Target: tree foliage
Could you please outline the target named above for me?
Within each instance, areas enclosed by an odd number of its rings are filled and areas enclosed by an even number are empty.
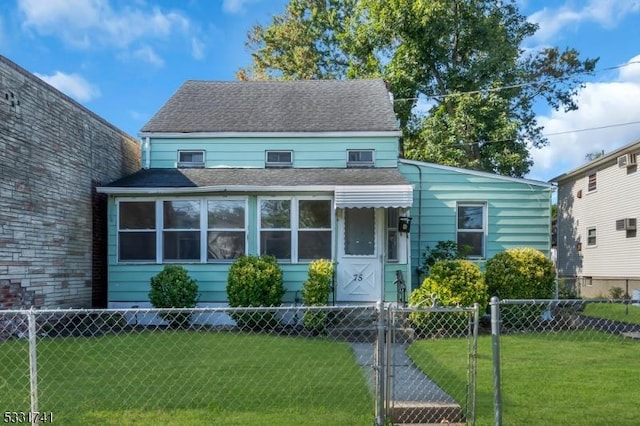
[[[578,51],[571,48],[546,47],[536,51],[523,49],[523,42],[539,28],[520,13],[515,0],[290,0],[283,13],[274,17],[268,26],[257,25],[249,32],[247,45],[252,55],[252,65],[238,72],[238,79],[332,79],[381,77],[388,81],[395,99],[394,106],[403,130],[404,157],[413,159],[488,171],[520,177],[528,172],[532,164],[529,150],[548,144],[533,111],[534,102],[543,101],[555,109],[576,110],[574,96],[582,84],[584,75],[594,70],[597,59],[581,59]],[[416,108],[420,99],[421,112]]]

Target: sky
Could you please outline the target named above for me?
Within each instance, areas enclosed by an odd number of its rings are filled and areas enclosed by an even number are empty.
[[[143,126],[180,86],[188,79],[232,81],[238,69],[250,65],[250,53],[245,46],[248,32],[254,24],[269,24],[273,15],[284,11],[285,0],[0,0],[0,53],[60,90],[122,130],[136,137]],[[580,51],[583,58],[600,58],[594,75],[585,77],[586,86],[577,93],[578,111],[566,112],[552,110],[542,103],[536,106],[537,119],[543,126],[550,145],[532,151],[534,166],[526,178],[547,181],[585,163],[585,154],[603,151],[607,153],[640,139],[640,0],[517,0],[521,13],[539,26],[538,32],[521,46],[528,50],[549,46],[572,47]]]

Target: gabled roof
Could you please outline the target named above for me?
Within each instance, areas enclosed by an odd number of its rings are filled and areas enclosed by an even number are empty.
[[[192,133],[311,132],[355,132],[372,131],[377,132],[398,131],[398,126],[389,94],[384,81],[380,79],[366,80],[317,80],[295,81],[250,81],[240,82],[186,81],[142,129],[141,134],[166,133]]]
[[[600,167],[622,155],[629,153],[640,153],[640,140],[639,140],[623,146],[607,154],[597,158],[580,166],[560,175],[550,179],[550,182],[559,182],[573,177],[577,175],[582,175],[588,170],[598,167]]]

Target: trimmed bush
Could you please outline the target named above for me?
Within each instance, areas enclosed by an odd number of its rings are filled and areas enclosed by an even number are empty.
[[[332,290],[334,267],[331,261],[324,259],[320,259],[310,263],[309,268],[309,277],[303,284],[302,294],[303,302],[306,306],[327,306],[329,301],[329,296]],[[303,318],[303,325],[309,330],[321,332],[325,330],[330,320],[329,316],[329,312],[321,311],[306,311]]]
[[[433,304],[432,295],[436,297],[437,306],[444,307],[469,307],[478,302],[480,309],[483,312],[487,305],[487,289],[480,268],[470,260],[442,260],[435,263],[431,268],[429,277],[425,278],[421,286],[413,291],[409,298],[409,306],[429,307]],[[467,329],[469,321],[467,313],[442,313],[414,312],[408,317],[417,329],[428,333],[443,330],[460,332]]]
[[[485,279],[487,283],[490,296],[496,296],[501,299],[550,299],[554,297],[555,287],[555,269],[552,261],[544,256],[542,252],[532,248],[514,248],[500,252],[486,262]],[[531,328],[541,323],[541,316],[547,307],[538,303],[529,305],[507,305],[501,306],[501,315],[503,326],[514,328]]]
[[[485,278],[490,296],[496,296],[502,299],[548,299],[554,297],[555,285],[555,269],[552,261],[541,252],[532,248],[514,248],[500,252],[486,262]]]
[[[155,308],[194,308],[198,301],[198,286],[196,281],[189,276],[187,271],[182,265],[167,265],[155,276],[150,279],[151,290],[148,295],[151,303]],[[191,318],[191,313],[162,313],[161,317],[169,321],[170,325],[174,327],[189,326]]]
[[[465,259],[471,250],[471,247],[467,245],[459,245],[456,241],[449,240],[445,241],[439,241],[434,248],[428,246],[423,254],[423,261],[420,270],[423,273],[428,275],[431,268],[436,262],[443,260]]]
[[[229,271],[226,290],[230,307],[267,307],[280,306],[285,292],[282,271],[274,256],[242,256],[235,260]],[[246,312],[242,313],[233,313],[232,316],[240,327],[262,329],[277,326],[277,321],[273,312]]]

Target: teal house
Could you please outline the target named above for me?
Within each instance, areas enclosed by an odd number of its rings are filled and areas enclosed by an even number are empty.
[[[228,82],[186,81],[141,130],[142,170],[98,189],[108,195],[108,307],[148,306],[149,280],[167,264],[183,264],[200,285],[200,306],[225,306],[227,273],[234,260],[243,254],[276,256],[284,272],[287,304],[301,304],[301,289],[311,261],[322,258],[333,260],[336,266],[332,301],[342,304],[398,301],[397,282],[400,277],[409,291],[420,284],[419,268],[424,250],[440,241],[453,240],[472,246],[470,257],[481,262],[508,247],[532,246],[549,255],[551,234],[550,213],[552,187],[546,183],[400,159],[401,137],[390,94],[383,80],[350,80],[342,81],[294,81]]]

